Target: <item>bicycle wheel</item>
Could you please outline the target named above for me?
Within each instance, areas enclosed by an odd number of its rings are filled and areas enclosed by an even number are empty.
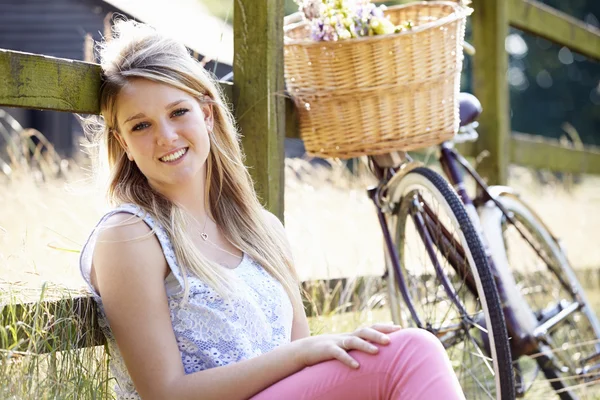
[[[397,250],[400,267],[399,275],[392,266],[391,258],[388,253],[388,282],[393,318],[396,323],[406,323],[429,330],[439,338],[445,346],[460,383],[468,399],[514,399],[514,381],[509,344],[504,318],[496,287],[488,265],[484,249],[457,195],[440,175],[426,168],[415,168],[395,182],[391,181],[386,195],[391,211],[387,217],[388,225]]]
[[[506,216],[502,216],[502,234],[509,264],[518,288],[541,324],[564,310],[579,305],[578,310],[572,313],[540,339],[540,354],[533,355],[548,380],[561,399],[599,398],[600,387],[589,388],[600,381],[600,324],[563,251],[538,216],[514,195],[505,194],[498,197],[501,203],[513,217],[514,225]]]

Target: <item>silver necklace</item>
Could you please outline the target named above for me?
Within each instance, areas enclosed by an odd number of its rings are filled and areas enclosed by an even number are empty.
[[[207,234],[205,231],[207,223],[207,222],[209,218],[208,214],[207,214],[204,225],[201,232],[200,233],[201,238],[217,249],[230,255],[234,257],[238,258],[239,256],[228,251],[222,248],[215,243],[210,240],[209,239]],[[198,223],[197,219],[190,213],[189,215],[193,218],[196,223]]]
[[[200,233],[201,238],[205,241],[208,241],[208,236],[206,232],[205,231],[207,223],[209,218],[209,214],[207,212],[204,225]],[[196,223],[199,227],[200,224],[198,220],[193,216],[191,212],[187,211],[186,209],[182,207],[187,213]]]
[[[207,242],[217,249],[230,255],[236,258],[239,258],[239,256],[228,251],[222,248],[216,244],[209,240],[207,240]]]
[[[204,225],[200,234],[201,238],[205,241],[207,241],[208,240],[208,236],[205,231],[206,226],[209,218],[207,213]]]

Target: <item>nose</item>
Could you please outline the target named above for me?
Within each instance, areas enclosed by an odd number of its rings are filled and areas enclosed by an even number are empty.
[[[156,140],[158,145],[163,147],[167,147],[171,144],[175,142],[179,137],[176,130],[174,126],[168,123],[162,123],[156,131]]]

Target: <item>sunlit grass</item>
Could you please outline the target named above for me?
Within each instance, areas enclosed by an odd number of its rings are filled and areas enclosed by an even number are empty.
[[[94,341],[102,332],[82,328],[91,325],[85,322],[89,318],[94,319],[95,309],[89,301],[80,302],[76,301],[83,294],[44,283],[38,291],[36,300],[32,301],[33,294],[20,291],[18,285],[3,291],[0,300],[0,312],[2,324],[0,330],[0,399],[109,399],[113,397],[108,370],[108,357],[102,346],[90,346],[98,341]],[[77,315],[72,312],[77,304],[80,311]]]
[[[107,369],[107,357],[102,346],[74,351],[74,344],[85,339],[77,335],[79,320],[66,310],[49,310],[43,300],[74,297],[85,292],[78,268],[78,253],[88,234],[105,209],[103,194],[91,185],[84,169],[72,164],[57,178],[39,179],[39,175],[14,169],[9,177],[0,175],[0,270],[0,303],[9,305],[1,309],[7,325],[0,327],[0,348],[9,349],[0,351],[0,399],[34,399],[111,398],[111,383]],[[342,163],[334,163],[331,169],[314,168],[301,160],[286,160],[285,221],[299,274],[306,283],[304,288],[308,294],[306,304],[312,333],[349,332],[360,326],[391,321],[385,287],[375,278],[357,278],[361,276],[377,276],[383,273],[383,245],[373,206],[365,194],[366,187],[374,181],[361,173],[358,178],[350,175]],[[553,231],[563,238],[576,268],[600,265],[600,249],[595,244],[595,227],[600,226],[600,189],[597,178],[585,177],[583,183],[566,190],[557,182],[541,185],[530,171],[513,167],[510,181],[547,221]],[[532,399],[548,395],[548,384],[541,378],[527,398]],[[13,305],[33,301],[33,307],[19,310]],[[53,340],[58,337],[68,337],[62,348]],[[350,278],[333,284],[328,279],[340,277]],[[590,290],[590,295],[597,304],[597,294]],[[56,315],[52,321],[46,317],[50,314]],[[33,355],[41,349],[45,352],[40,355]]]

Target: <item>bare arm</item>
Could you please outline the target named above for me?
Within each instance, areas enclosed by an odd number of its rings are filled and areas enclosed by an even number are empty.
[[[295,308],[294,312],[291,339],[293,341],[310,336],[310,331],[307,318],[304,309]],[[286,250],[290,259],[293,259],[291,248],[284,226],[278,218],[270,212],[265,210],[265,214],[267,219],[282,238],[286,245]]]

